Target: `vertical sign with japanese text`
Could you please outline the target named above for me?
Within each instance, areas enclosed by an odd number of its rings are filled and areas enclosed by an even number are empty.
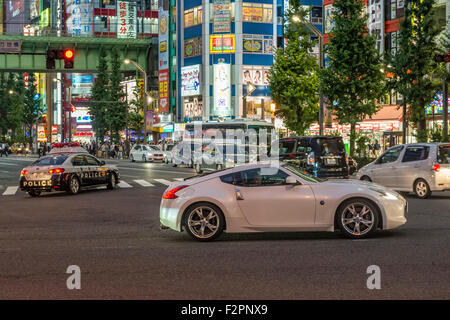
[[[137,9],[135,1],[117,1],[117,12],[118,16],[117,31],[117,38],[137,38]]]
[[[169,112],[169,73],[168,69],[164,69],[166,70],[160,70],[159,73],[159,103],[158,112]]]
[[[93,0],[71,0],[66,2],[66,10],[67,18],[66,23],[67,33],[73,37],[89,37],[93,35]]]

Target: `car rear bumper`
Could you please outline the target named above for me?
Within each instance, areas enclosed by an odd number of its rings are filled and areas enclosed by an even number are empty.
[[[56,176],[52,176],[50,180],[29,180],[22,176],[19,183],[20,190],[27,192],[32,190],[43,191],[53,191],[51,190],[58,191],[64,190],[67,188],[67,184],[65,180],[59,175],[54,175]]]

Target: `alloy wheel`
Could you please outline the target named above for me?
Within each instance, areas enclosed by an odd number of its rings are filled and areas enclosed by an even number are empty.
[[[77,178],[72,178],[70,182],[70,189],[73,194],[74,194],[78,193],[79,189],[79,182]]]
[[[365,234],[369,232],[374,226],[375,216],[373,211],[367,204],[358,202],[354,202],[346,206],[342,213],[341,217],[341,221],[342,225],[345,229],[345,231],[354,236],[360,236]]]
[[[428,187],[424,181],[420,181],[416,183],[416,193],[421,197],[425,197],[427,195],[428,191]]]
[[[206,239],[210,238],[215,235],[219,227],[220,222],[218,214],[213,208],[203,206],[195,208],[191,211],[188,217],[187,224],[191,233],[197,238]]]

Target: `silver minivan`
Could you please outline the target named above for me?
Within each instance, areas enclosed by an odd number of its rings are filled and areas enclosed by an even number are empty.
[[[399,145],[390,148],[385,152],[376,160],[360,169],[356,175],[357,179],[369,181],[391,188],[398,191],[413,192],[420,198],[428,198],[433,191],[441,191],[450,190],[450,143],[417,143],[413,144]]]

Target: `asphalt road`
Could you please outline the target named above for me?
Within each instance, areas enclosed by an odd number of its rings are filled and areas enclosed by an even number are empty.
[[[28,163],[22,159],[0,159],[0,299],[281,299],[450,299],[450,192],[434,194],[430,200],[418,200],[412,195],[408,197],[410,210],[407,224],[396,230],[380,232],[373,238],[365,240],[348,240],[335,233],[241,234],[226,234],[214,243],[201,243],[191,240],[187,234],[167,230],[159,231],[159,202],[167,182],[192,175],[192,169],[176,168],[162,164],[131,163],[127,161],[112,161],[118,165],[123,180],[128,184],[113,190],[89,190],[72,197],[62,193],[50,193],[37,198],[31,198],[19,190],[13,193],[21,168]],[[68,290],[66,286],[66,270],[72,264],[81,268],[81,290]],[[369,290],[366,286],[368,275],[366,271],[371,264],[381,268],[381,290]],[[139,183],[134,180],[145,180],[147,184]]]

